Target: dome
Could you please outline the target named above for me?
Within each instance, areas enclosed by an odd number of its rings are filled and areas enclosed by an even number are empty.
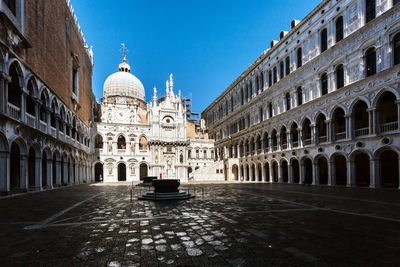
[[[125,57],[123,61],[119,66],[119,71],[109,76],[104,83],[103,94],[105,98],[113,96],[120,96],[136,98],[145,102],[145,91],[144,87],[140,81],[140,80],[130,73],[130,66],[126,62]]]

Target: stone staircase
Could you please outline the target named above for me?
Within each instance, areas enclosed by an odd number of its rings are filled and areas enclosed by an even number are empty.
[[[188,181],[191,182],[200,182],[209,181],[225,181],[225,175],[223,172],[224,168],[223,161],[217,161],[207,166],[200,167],[199,169],[195,170],[191,173],[190,173]],[[218,169],[218,174],[217,172]]]

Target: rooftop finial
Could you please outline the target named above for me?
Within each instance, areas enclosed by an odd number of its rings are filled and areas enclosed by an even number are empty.
[[[129,51],[126,46],[124,42],[123,44],[122,42],[120,51],[123,56],[123,62],[126,62],[126,57],[129,52]]]
[[[173,85],[174,87],[173,79],[173,75],[171,72],[170,77],[170,83],[169,81],[171,91],[173,91]]]

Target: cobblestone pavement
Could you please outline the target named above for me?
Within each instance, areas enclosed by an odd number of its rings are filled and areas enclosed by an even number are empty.
[[[196,194],[196,198],[184,201],[160,202],[137,201],[137,197],[141,192],[136,186],[133,195],[133,202],[130,201],[130,185],[82,185],[0,199],[0,266],[193,266],[396,266],[400,266],[400,190],[333,187],[307,187],[296,185],[262,184],[210,184],[182,185],[181,188]]]

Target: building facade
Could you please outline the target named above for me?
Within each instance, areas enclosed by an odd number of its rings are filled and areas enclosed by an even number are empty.
[[[0,192],[35,190],[91,181],[90,134],[89,124],[92,118],[92,103],[94,99],[92,92],[92,77],[93,55],[86,43],[69,1],[61,0],[36,1],[32,0],[2,0],[0,4],[1,23],[0,28]]]
[[[215,139],[216,158],[224,166],[226,179],[232,181],[245,181],[316,184],[399,188],[400,136],[400,8],[399,1],[387,0],[347,0],[335,1],[325,0],[301,21],[293,20],[288,31],[282,31],[279,35],[279,41],[271,41],[270,48],[263,52],[202,114],[207,126],[210,137]]]
[[[188,181],[189,176],[197,166],[207,166],[212,163],[213,145],[214,141],[208,139],[201,126],[193,121],[188,120],[187,111],[187,102],[181,95],[180,91],[175,95],[172,73],[166,84],[165,96],[159,97],[155,87],[152,102],[146,103],[145,97],[145,90],[141,82],[131,72],[131,68],[125,58],[119,66],[119,71],[111,75],[106,79],[100,109],[101,113],[100,120],[91,125],[91,136],[93,141],[92,160],[94,164],[94,175],[96,180],[102,180],[106,182],[129,181],[139,181],[145,176],[155,176],[166,179],[173,178]],[[200,147],[203,154],[199,156]]]

